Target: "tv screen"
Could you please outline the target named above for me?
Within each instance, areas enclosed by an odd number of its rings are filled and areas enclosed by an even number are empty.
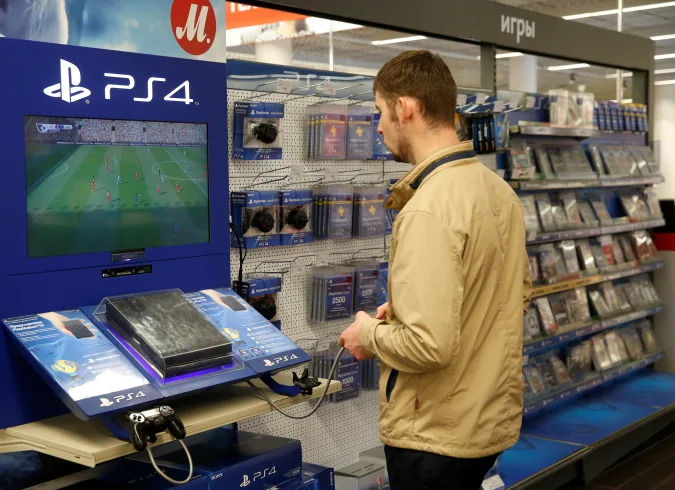
[[[51,256],[205,243],[209,242],[209,216],[207,148],[207,124],[41,116],[24,116],[28,252],[30,258]]]

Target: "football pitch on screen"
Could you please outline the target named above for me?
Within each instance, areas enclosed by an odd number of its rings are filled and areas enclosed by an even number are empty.
[[[26,165],[28,252],[29,257],[38,257],[200,243],[209,242],[207,148],[205,147],[32,144],[26,146]]]

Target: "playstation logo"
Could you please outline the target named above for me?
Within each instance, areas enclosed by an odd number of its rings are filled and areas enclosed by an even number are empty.
[[[241,482],[240,487],[246,487],[250,485],[251,483],[251,482],[247,474],[244,474],[242,484]]]
[[[77,66],[61,58],[60,63],[60,83],[52,85],[44,89],[45,94],[51,97],[59,97],[64,101],[69,103],[78,101],[91,95],[91,90],[79,86],[81,79],[81,73]]]
[[[107,398],[100,398],[101,402],[100,408],[101,407],[108,407],[114,404]]]
[[[264,362],[266,367],[271,367],[275,365],[273,362],[267,359],[265,359]]]

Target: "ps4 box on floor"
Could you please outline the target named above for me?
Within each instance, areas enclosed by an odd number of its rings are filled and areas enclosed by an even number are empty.
[[[134,460],[125,458],[106,464],[106,469],[95,477],[67,487],[69,488],[86,490],[94,488],[98,490],[119,489],[165,490],[169,489],[194,490],[209,490],[209,479],[204,475],[194,471],[190,481],[181,485],[175,485],[162,478],[148,461]],[[188,477],[188,470],[184,469],[166,467],[160,463],[159,467],[166,475],[175,480],[182,481]]]
[[[334,472],[333,468],[318,465],[304,462],[302,464],[302,478],[304,483],[312,490],[335,490]]]
[[[248,490],[266,489],[290,480],[301,475],[302,455],[300,441],[277,437],[221,428],[209,432],[201,437],[188,439],[187,443],[196,471],[205,475],[209,481],[209,490],[239,490],[244,487]],[[179,449],[158,458],[164,465],[183,469],[187,467],[183,450]]]
[[[335,471],[335,482],[336,490],[383,490],[391,488],[385,478],[385,466],[377,463],[361,461]]]

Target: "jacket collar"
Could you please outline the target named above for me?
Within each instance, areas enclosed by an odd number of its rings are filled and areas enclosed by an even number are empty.
[[[412,197],[423,181],[435,172],[441,165],[458,165],[468,163],[467,160],[476,156],[473,150],[473,142],[467,141],[441,149],[428,157],[422,162],[414,167],[403,177],[390,187],[391,193],[385,204],[385,208],[400,211]]]

